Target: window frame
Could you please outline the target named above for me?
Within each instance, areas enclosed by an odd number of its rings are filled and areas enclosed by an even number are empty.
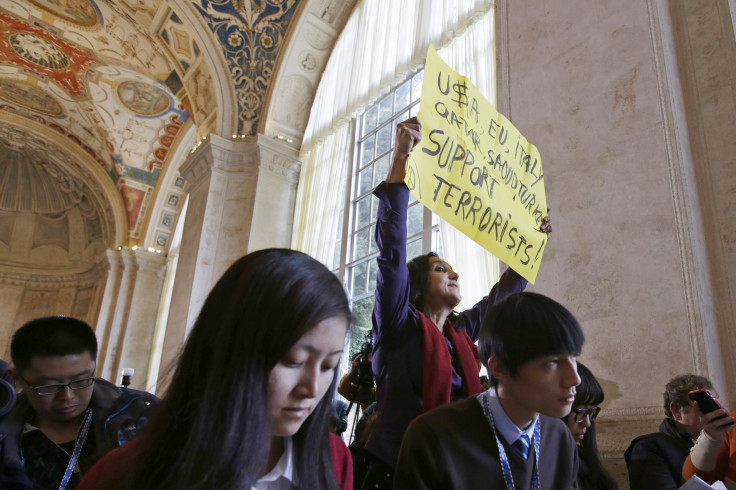
[[[374,238],[378,201],[372,194],[374,187],[384,180],[395,143],[395,128],[398,123],[417,114],[419,109],[423,71],[422,67],[379,98],[351,121],[352,145],[351,152],[352,156],[344,183],[339,236],[334,245],[341,248],[335,258],[340,261],[333,269],[343,283],[354,312],[356,304],[369,299],[372,309],[377,268],[375,260],[379,253],[375,245]],[[421,226],[415,226],[407,235],[407,258],[433,251],[442,253],[438,217],[411,195],[407,220],[411,221],[411,209],[421,209]],[[371,326],[369,320],[366,325],[360,324],[361,318],[357,318],[350,350],[350,358],[359,351]],[[389,130],[389,148],[382,148],[377,152],[374,145],[372,158],[363,158],[363,150],[370,139],[377,140],[379,132]],[[397,93],[408,84],[409,90],[409,102],[397,109]],[[380,106],[386,102],[391,97],[391,115],[380,122]],[[362,223],[359,206],[361,201],[369,203],[367,223]],[[366,252],[357,256],[359,233],[367,237]],[[372,182],[361,189],[361,173],[371,169]],[[366,129],[366,119],[374,109],[378,112],[375,126]],[[366,282],[356,289],[358,268],[366,263],[365,275],[361,280]],[[385,158],[385,170],[378,162]]]

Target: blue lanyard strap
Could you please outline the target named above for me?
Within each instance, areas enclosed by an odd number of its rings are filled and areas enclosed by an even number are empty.
[[[92,417],[92,409],[88,407],[82,426],[82,428],[76,442],[73,452],[71,456],[64,475],[59,487],[59,490],[64,490],[66,487],[70,479],[87,436],[90,428]]]
[[[500,440],[497,433],[493,416],[490,407],[488,392],[484,392],[477,395],[477,399],[481,405],[485,415],[493,431],[499,453],[499,457],[503,473],[504,480],[507,490],[515,490],[515,487],[511,470],[507,455],[505,449]],[[541,432],[539,419],[537,419],[534,429],[534,435],[532,441],[535,454],[533,479],[530,487],[535,490],[539,490],[540,486],[539,469],[539,461]]]

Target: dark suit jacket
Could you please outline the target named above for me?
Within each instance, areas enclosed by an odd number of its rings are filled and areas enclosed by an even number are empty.
[[[474,396],[464,400],[439,407],[419,416],[410,424],[402,444],[394,479],[394,488],[403,490],[422,489],[472,489],[481,488],[506,489],[503,477],[496,440],[480,404]],[[561,420],[540,415],[541,435],[539,462],[540,488],[550,490],[577,489],[578,460],[575,443],[567,427]],[[530,488],[534,466],[534,451],[525,462],[499,434],[508,457],[515,485],[519,489]]]
[[[691,448],[694,444],[689,434],[685,431],[678,428],[673,420],[665,418],[659,428],[659,432],[640,436],[634,439],[624,454],[629,473],[629,479],[632,490],[656,489],[661,490],[676,490],[682,485],[682,468]]]

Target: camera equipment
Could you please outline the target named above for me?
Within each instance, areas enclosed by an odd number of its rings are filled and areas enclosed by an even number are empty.
[[[15,388],[11,377],[8,372],[10,365],[6,362],[0,359],[0,421],[8,413],[12,410],[15,404],[16,396]]]
[[[123,387],[127,387],[130,385],[132,376],[134,375],[134,368],[123,368],[121,374],[121,386]]]
[[[13,385],[4,378],[0,378],[0,419],[2,419],[5,415],[11,411],[15,404],[16,396],[15,389]]]
[[[373,343],[370,341],[363,343],[358,361],[358,364],[355,370],[353,384],[360,389],[360,388],[367,387],[372,389],[374,384],[374,377],[372,369],[372,363],[371,359],[373,347]]]
[[[354,415],[352,430],[350,436],[350,441],[352,441],[356,424],[362,407],[366,407],[375,400],[374,388],[375,380],[372,368],[372,353],[373,349],[372,332],[367,333],[368,340],[362,344],[360,352],[355,356],[358,360],[358,364],[352,371],[352,378],[351,385],[355,388],[354,395],[349,398],[350,404],[348,408],[348,413],[352,408],[353,404],[356,404],[356,409]]]

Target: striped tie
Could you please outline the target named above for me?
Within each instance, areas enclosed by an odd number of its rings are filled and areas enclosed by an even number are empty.
[[[522,456],[524,460],[527,460],[529,452],[530,444],[529,438],[526,433],[523,433],[512,445],[517,452]]]

